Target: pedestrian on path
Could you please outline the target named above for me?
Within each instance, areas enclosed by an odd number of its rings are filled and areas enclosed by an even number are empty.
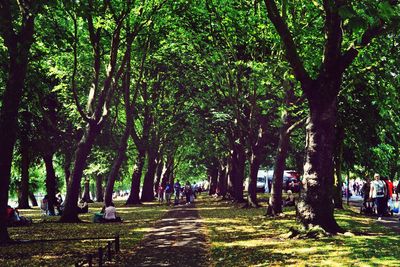
[[[179,204],[179,200],[180,196],[181,186],[178,180],[174,185],[175,195],[174,201],[174,205],[178,205]]]
[[[385,183],[380,179],[380,175],[376,172],[374,176],[374,180],[371,184],[370,197],[374,199],[377,209],[378,220],[381,220],[381,218],[384,214],[387,204],[386,202],[385,204],[385,196],[387,195],[387,191]]]
[[[173,190],[171,185],[170,182],[167,182],[165,188],[165,194],[166,204],[169,205],[171,204],[171,197]]]

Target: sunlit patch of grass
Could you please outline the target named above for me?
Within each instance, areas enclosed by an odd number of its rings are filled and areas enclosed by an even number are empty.
[[[58,223],[59,216],[43,216],[38,208],[22,210],[20,210],[20,214],[33,219],[33,225],[25,227],[13,227],[9,228],[9,234],[15,240],[69,239],[76,238],[113,238],[116,234],[120,234],[121,250],[122,254],[126,254],[132,251],[133,248],[156,221],[162,217],[168,209],[168,207],[152,203],[146,203],[142,205],[126,207],[123,202],[115,202],[118,214],[123,219],[123,223],[110,223],[104,224],[96,223],[92,223],[94,213],[100,211],[102,207],[102,203],[97,203],[89,204],[89,213],[80,215],[80,219],[85,223],[76,223],[70,224],[62,223]],[[32,243],[14,244],[0,248],[0,266],[69,266],[73,265],[75,261],[81,258],[83,259],[83,255],[96,252],[98,247],[106,244],[106,240],[81,240],[75,241],[36,242]]]
[[[376,219],[363,216],[351,210],[336,211],[335,216],[340,226],[356,234],[353,235],[339,235],[317,239],[289,239],[285,237],[290,228],[300,227],[295,220],[295,212],[293,208],[285,209],[285,216],[274,218],[265,217],[265,202],[263,207],[258,209],[242,209],[226,201],[218,201],[204,196],[202,200],[198,205],[200,214],[206,226],[210,238],[212,257],[216,266],[397,266],[400,261],[400,255],[397,251],[397,245],[400,240],[400,236],[388,228],[376,223]]]

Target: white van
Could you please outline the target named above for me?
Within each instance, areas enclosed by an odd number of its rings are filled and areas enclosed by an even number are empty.
[[[260,192],[269,192],[269,185],[268,180],[271,180],[273,175],[273,170],[259,170],[257,176],[257,191]]]

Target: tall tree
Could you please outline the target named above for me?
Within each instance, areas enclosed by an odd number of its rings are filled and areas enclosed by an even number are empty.
[[[6,208],[8,203],[8,199],[12,158],[13,150],[16,138],[17,118],[18,110],[23,91],[24,84],[28,63],[29,51],[33,41],[34,27],[34,21],[38,11],[43,4],[42,1],[23,1],[0,0],[0,33],[3,39],[8,52],[8,60],[7,65],[8,69],[6,87],[2,97],[2,104],[0,112],[0,129],[8,129],[0,131],[0,209],[0,244],[9,241],[9,236],[6,224]]]
[[[264,0],[268,16],[274,25],[285,47],[286,57],[292,68],[296,78],[300,83],[309,105],[309,115],[306,128],[307,135],[306,142],[306,161],[304,167],[304,174],[303,187],[297,209],[297,218],[306,228],[313,226],[319,226],[328,232],[336,233],[341,230],[334,218],[334,208],[332,198],[333,194],[334,170],[333,157],[335,136],[334,136],[337,114],[337,99],[344,73],[357,56],[360,50],[365,47],[377,36],[383,33],[388,24],[386,23],[394,13],[393,7],[387,1],[378,7],[382,11],[378,17],[373,19],[373,23],[367,26],[363,32],[347,50],[343,49],[344,40],[343,35],[343,21],[352,17],[359,17],[349,2],[343,1],[324,0],[321,7],[317,4],[317,12],[323,11],[323,33],[325,37],[323,48],[323,55],[321,63],[314,79],[312,71],[307,71],[305,64],[306,60],[301,58],[299,48],[295,41],[294,35],[290,30],[287,21],[282,17],[275,0]],[[287,0],[282,2],[287,5]]]

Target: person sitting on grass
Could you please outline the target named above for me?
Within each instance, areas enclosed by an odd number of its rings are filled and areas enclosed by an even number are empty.
[[[23,216],[20,216],[19,211],[16,209],[15,209],[8,205],[6,211],[7,226],[26,226],[32,224],[32,219],[29,219]]]
[[[284,201],[283,204],[285,207],[290,206],[295,206],[295,200],[291,190],[288,190],[287,193],[287,197]]]
[[[103,217],[101,221],[104,222],[120,222],[122,221],[120,217],[118,217],[116,213],[116,209],[114,203],[110,202],[112,203],[108,206],[104,208],[104,213]]]

